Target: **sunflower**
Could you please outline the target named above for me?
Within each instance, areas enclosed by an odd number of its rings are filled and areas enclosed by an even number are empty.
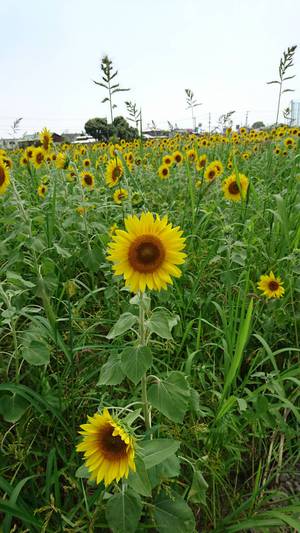
[[[279,146],[276,146],[273,150],[274,154],[279,155],[281,152],[281,150]]]
[[[186,256],[182,251],[185,246],[185,239],[181,237],[182,231],[177,227],[173,228],[166,216],[161,219],[157,214],[155,219],[151,212],[143,213],[140,218],[130,215],[125,220],[125,226],[127,231],[117,230],[116,235],[112,237],[113,242],[109,243],[109,252],[108,259],[114,263],[113,269],[117,275],[123,275],[127,286],[134,292],[143,291],[147,288],[157,290],[166,289],[168,283],[172,284],[171,276],[180,277],[181,272],[176,265],[183,264]]]
[[[165,155],[163,158],[163,163],[168,166],[172,165],[173,161],[174,163],[173,156],[171,155]]]
[[[177,165],[181,164],[183,160],[183,156],[180,151],[176,150],[178,151],[175,151],[172,155],[174,161]]]
[[[35,148],[33,152],[32,158],[33,164],[36,168],[39,168],[41,166],[45,159],[45,154],[43,148],[39,147],[41,148]]]
[[[206,181],[211,182],[217,177],[218,173],[217,172],[217,168],[213,165],[215,164],[210,163],[205,170],[204,175]]]
[[[25,154],[28,159],[32,159],[33,158],[34,148],[33,146],[28,146],[25,150]]]
[[[82,186],[89,189],[89,190],[93,190],[94,188],[94,181],[95,183],[94,177],[92,174],[86,171],[85,171],[80,174],[81,176],[81,182]]]
[[[106,183],[110,188],[113,187],[118,184],[119,181],[123,174],[123,168],[121,160],[118,158],[112,158],[114,159],[110,159],[107,165],[106,170]]]
[[[186,151],[187,160],[191,162],[194,162],[196,159],[197,155],[195,149],[191,148]]]
[[[29,162],[29,160],[24,153],[21,157],[20,162],[21,165],[23,166],[27,166]]]
[[[197,171],[201,171],[206,166],[207,158],[206,154],[202,154],[198,159],[196,165],[196,167]]]
[[[222,162],[219,160],[213,160],[210,165],[214,167],[216,169],[217,173],[218,177],[219,176],[223,173],[224,169]]]
[[[262,291],[264,296],[268,298],[278,298],[282,297],[285,291],[280,277],[276,278],[272,270],[269,275],[264,275],[260,276],[259,282],[257,283],[257,287]]]
[[[86,169],[87,168],[91,166],[91,163],[90,159],[87,158],[83,160],[83,165]]]
[[[47,189],[48,189],[46,185],[42,184],[38,187],[37,192],[38,196],[41,198],[45,198],[46,192],[47,194]]]
[[[160,166],[158,170],[158,174],[161,179],[166,179],[168,178],[170,174],[170,170],[168,165],[164,164]]]
[[[59,169],[64,169],[68,166],[68,162],[66,154],[62,152],[59,152],[56,156],[55,154],[56,167]]]
[[[4,194],[7,188],[10,183],[9,171],[5,164],[0,160],[0,195]]]
[[[245,199],[247,192],[249,184],[248,178],[244,175],[239,173],[238,181],[235,174],[232,174],[227,178],[223,181],[222,187],[224,194],[225,198],[232,201],[240,201],[241,198]]]
[[[113,197],[115,203],[120,205],[124,199],[125,200],[128,196],[128,191],[125,189],[122,188],[115,190]]]
[[[76,447],[76,451],[84,453],[85,464],[91,475],[90,479],[95,480],[98,485],[103,480],[106,487],[114,480],[118,481],[122,478],[128,478],[129,470],[136,471],[134,459],[135,455],[135,441],[120,424],[120,422],[112,417],[106,408],[102,414],[97,413],[92,417],[88,417],[88,423],[80,425],[83,431],[78,432],[83,436],[83,440]]]
[[[44,150],[47,151],[52,143],[53,139],[52,138],[51,132],[46,128],[44,128],[39,135],[40,141]]]
[[[296,146],[296,142],[293,138],[289,137],[288,137],[283,141],[286,148],[294,148]]]

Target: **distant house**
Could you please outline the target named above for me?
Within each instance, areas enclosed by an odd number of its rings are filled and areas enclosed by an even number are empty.
[[[18,147],[18,141],[17,139],[7,138],[5,139],[0,139],[0,148],[7,150],[13,149]]]
[[[29,146],[40,146],[41,144],[39,136],[39,133],[34,133],[36,134],[25,135],[20,139],[18,141],[18,147],[23,148],[25,148]],[[64,142],[64,138],[63,136],[56,133],[52,133],[53,142],[56,143],[62,143]]]

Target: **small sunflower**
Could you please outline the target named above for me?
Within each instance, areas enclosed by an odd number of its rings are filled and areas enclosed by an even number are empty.
[[[164,164],[160,166],[158,170],[158,174],[161,179],[167,179],[169,177],[170,173],[170,169],[168,165]]]
[[[93,174],[92,174],[89,172],[85,171],[81,173],[81,183],[84,188],[88,188],[89,190],[93,190],[95,181]]]
[[[180,151],[176,150],[178,151],[175,151],[172,155],[174,161],[177,165],[181,164],[183,160],[183,156]]]
[[[5,164],[0,160],[0,195],[4,194],[6,190],[10,183],[10,180],[9,171]]]
[[[128,191],[125,189],[122,188],[115,190],[113,197],[115,203],[120,205],[128,196]]]
[[[41,198],[45,198],[45,196],[47,192],[48,189],[46,185],[42,184],[38,187],[37,192],[38,196]]]
[[[215,179],[218,175],[217,169],[214,164],[210,163],[206,168],[204,173],[204,177],[206,181],[211,182]]]
[[[206,166],[207,158],[206,154],[202,154],[198,159],[196,165],[196,169],[197,171],[201,171]]]
[[[223,181],[222,187],[224,194],[225,199],[233,201],[240,201],[241,198],[245,199],[247,192],[249,184],[248,178],[244,175],[239,173],[239,184],[235,174],[232,174],[227,178]]]
[[[283,142],[286,148],[294,148],[296,146],[296,142],[293,138],[289,137],[287,137]]]
[[[173,163],[174,162],[173,157],[172,155],[165,155],[163,158],[163,163],[168,166],[171,166]]]
[[[186,151],[186,156],[188,161],[190,162],[194,162],[196,159],[197,155],[195,149],[191,148]]]
[[[83,160],[83,165],[85,168],[89,168],[91,166],[91,162],[90,159],[87,158]]]
[[[127,231],[117,230],[110,243],[108,259],[114,263],[113,269],[117,275],[123,275],[127,286],[134,292],[144,292],[147,285],[150,290],[157,290],[166,289],[168,283],[172,284],[171,276],[180,277],[182,273],[177,266],[184,263],[186,256],[182,251],[185,246],[185,240],[182,236],[182,231],[177,227],[173,228],[166,216],[161,219],[157,214],[155,219],[151,212],[143,213],[139,219],[136,215],[125,218],[125,226]]]
[[[44,128],[39,135],[40,141],[44,150],[47,151],[52,143],[53,139],[52,138],[51,132],[46,128]]]
[[[109,161],[106,168],[106,184],[111,188],[118,184],[119,181],[123,174],[123,167],[122,163],[120,159],[116,157],[109,160]]]
[[[83,440],[76,447],[76,451],[84,453],[85,464],[91,474],[90,479],[96,481],[97,485],[103,480],[106,487],[114,480],[118,481],[122,478],[128,478],[129,470],[136,471],[134,459],[135,455],[135,442],[133,437],[129,435],[121,425],[119,421],[114,419],[105,408],[102,414],[96,413],[92,417],[88,417],[88,423],[80,425],[83,431],[78,432],[83,436]]]
[[[59,169],[64,169],[68,166],[68,162],[66,154],[62,152],[59,152],[57,155],[55,154],[56,167]],[[53,159],[53,156],[52,157]]]
[[[33,164],[36,168],[39,168],[41,166],[45,159],[45,153],[43,149],[44,148],[35,148],[33,152],[32,158]]]
[[[279,298],[283,296],[285,291],[280,277],[276,278],[272,270],[269,275],[264,275],[260,276],[260,279],[256,286],[262,291],[264,296],[268,298]]]

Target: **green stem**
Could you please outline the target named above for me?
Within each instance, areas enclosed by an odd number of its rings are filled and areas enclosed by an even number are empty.
[[[139,292],[139,346],[146,346],[147,342],[146,330],[145,319],[145,310],[143,298],[143,293]],[[147,432],[151,427],[151,418],[148,400],[147,395],[147,377],[145,373],[141,380],[142,392],[142,399],[144,419]]]

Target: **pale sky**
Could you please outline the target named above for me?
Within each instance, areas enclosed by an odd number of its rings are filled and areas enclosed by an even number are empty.
[[[277,86],[265,83],[277,78],[279,61],[283,51],[294,44],[298,44],[292,73],[297,76],[285,86],[296,91],[284,95],[282,108],[287,107],[291,99],[300,100],[300,0],[112,0],[51,0],[47,2],[38,0],[2,0],[0,4],[1,35],[0,58],[1,75],[0,96],[0,138],[9,136],[10,127],[16,118],[23,117],[19,134],[36,132],[46,126],[58,133],[65,131],[80,132],[89,118],[109,116],[108,105],[100,102],[106,95],[104,90],[93,83],[93,79],[100,81],[100,60],[107,53],[118,70],[121,87],[131,87],[131,92],[117,94],[115,115],[127,115],[123,100],[135,101],[142,109],[145,127],[152,119],[160,127],[167,127],[168,120],[183,127],[192,127],[191,114],[186,109],[184,88],[191,88],[201,105],[196,111],[197,121],[207,125],[209,111],[215,126],[220,114],[236,109],[234,124],[243,124],[248,110],[250,124],[259,119],[267,123],[274,122],[276,114]]]

